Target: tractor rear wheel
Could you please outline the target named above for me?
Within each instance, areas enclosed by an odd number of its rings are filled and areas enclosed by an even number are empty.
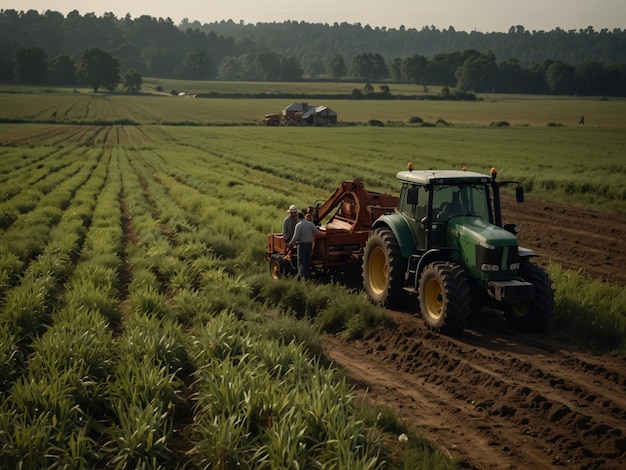
[[[271,255],[269,266],[270,274],[272,278],[277,280],[287,275],[289,271],[289,266],[287,262],[283,259],[283,255],[277,254]]]
[[[403,305],[407,295],[403,288],[406,265],[406,259],[402,257],[400,248],[393,231],[386,227],[382,227],[371,231],[365,246],[362,265],[362,275],[365,292],[373,303],[386,307],[399,307]]]
[[[420,310],[425,322],[429,328],[448,334],[454,333],[463,329],[464,322],[470,313],[471,294],[469,282],[461,266],[452,262],[435,262],[426,266],[420,277],[419,284],[419,294]]]
[[[506,320],[513,328],[524,331],[532,331],[537,332],[545,330],[553,316],[554,306],[554,292],[552,288],[551,280],[542,268],[533,263],[527,262],[523,262],[520,267],[519,274],[522,280],[533,284],[535,292],[535,297],[532,302],[504,305],[504,315]]]

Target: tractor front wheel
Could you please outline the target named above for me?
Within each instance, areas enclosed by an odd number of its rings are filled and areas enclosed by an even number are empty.
[[[399,307],[403,305],[407,295],[403,288],[406,262],[401,253],[400,248],[393,231],[386,227],[373,230],[370,234],[364,249],[362,268],[362,273],[364,289],[369,298],[374,303],[386,307]]]
[[[524,331],[530,331],[537,332],[545,330],[553,316],[554,306],[554,292],[552,288],[551,280],[542,268],[533,263],[527,262],[523,262],[520,267],[519,274],[522,280],[529,282],[534,285],[535,297],[532,302],[508,305],[504,305],[504,315],[506,320],[513,328]]]
[[[470,312],[471,293],[469,283],[463,269],[458,264],[451,262],[437,262],[427,265],[420,276],[419,289],[420,310],[425,322],[429,328],[448,334],[454,333],[463,329],[463,325]]]

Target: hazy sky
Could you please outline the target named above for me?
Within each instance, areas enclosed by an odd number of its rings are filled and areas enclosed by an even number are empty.
[[[549,31],[557,27],[565,30],[592,27],[597,30],[605,28],[611,30],[615,28],[626,29],[626,0],[389,0],[206,0],[202,1],[190,0],[160,1],[142,0],[0,0],[0,9],[14,9],[18,11],[36,10],[42,14],[47,10],[57,11],[65,15],[75,9],[82,14],[93,13],[99,16],[108,11],[121,18],[128,13],[134,18],[144,15],[172,19],[176,25],[184,18],[203,23],[231,19],[236,22],[242,20],[246,23],[267,22],[290,20],[332,24],[336,22],[360,23],[364,26],[396,28],[403,25],[407,28],[420,28],[433,25],[440,30],[451,26],[460,31],[508,31],[510,26],[521,25],[530,31],[539,30]]]

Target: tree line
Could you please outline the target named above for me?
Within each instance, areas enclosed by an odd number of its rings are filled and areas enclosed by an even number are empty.
[[[140,89],[143,76],[200,80],[294,81],[324,77],[335,80],[386,81],[422,85],[426,91],[429,84],[477,92],[538,93],[626,96],[626,46],[613,51],[609,61],[604,51],[616,44],[626,45],[626,31],[617,30],[596,32],[589,28],[578,32],[529,32],[520,27],[512,27],[508,33],[467,33],[429,28],[421,30],[390,29],[348,24],[314,25],[300,22],[246,24],[229,21],[202,25],[184,20],[178,27],[169,19],[158,19],[147,16],[118,18],[109,13],[97,18],[94,14],[81,15],[75,11],[64,16],[57,12],[0,10],[0,80],[7,82],[68,85],[87,84],[94,89],[115,90],[120,83],[130,93]],[[528,62],[523,61],[539,38],[561,38],[563,52],[574,43],[584,45],[585,60],[569,62],[561,58],[568,55],[551,46],[556,56]],[[501,61],[494,50],[502,50],[498,40],[517,45],[518,57],[511,55]],[[483,43],[495,47],[487,49],[458,47]],[[423,51],[436,51],[430,56]],[[574,48],[579,55],[582,48]]]

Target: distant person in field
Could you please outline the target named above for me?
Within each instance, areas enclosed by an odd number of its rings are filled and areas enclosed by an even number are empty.
[[[585,119],[583,114],[580,118],[579,123],[579,125],[584,126],[585,122]]]
[[[284,219],[283,226],[283,236],[286,242],[289,242],[293,236],[295,227],[299,220],[298,217],[298,207],[292,204],[288,209],[289,215]]]
[[[323,234],[310,219],[310,217],[305,219],[304,214],[298,213],[299,221],[295,228],[294,234],[288,245],[293,246],[297,244],[297,255],[298,273],[299,279],[309,280],[310,278],[313,236],[323,236]]]

